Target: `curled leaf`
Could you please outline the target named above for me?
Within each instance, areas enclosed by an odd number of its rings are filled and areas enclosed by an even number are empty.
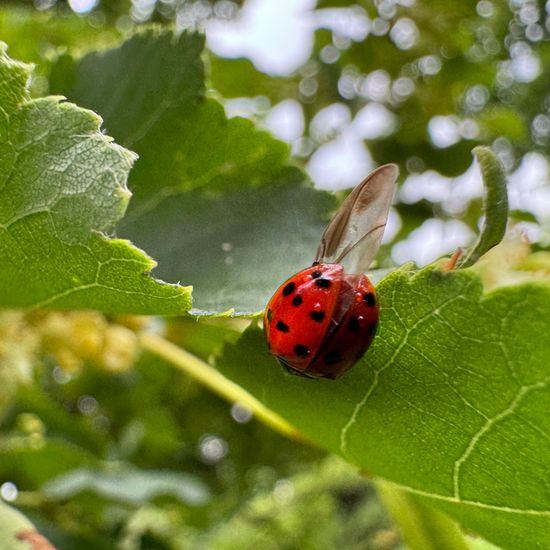
[[[462,262],[460,267],[469,267],[476,263],[480,257],[500,242],[505,234],[509,210],[505,176],[503,168],[500,162],[491,150],[487,147],[475,147],[473,152],[480,167],[486,194],[484,201],[485,218],[482,230],[478,240],[474,247]]]

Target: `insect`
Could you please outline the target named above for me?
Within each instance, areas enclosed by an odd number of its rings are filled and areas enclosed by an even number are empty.
[[[292,373],[310,377],[338,378],[358,361],[367,349],[374,337],[378,322],[379,309],[375,288],[364,273],[374,258],[379,248],[394,193],[398,170],[397,165],[389,164],[380,167],[367,176],[348,196],[322,235],[313,265],[295,274],[282,284],[268,303],[264,317],[264,328],[269,351]]]

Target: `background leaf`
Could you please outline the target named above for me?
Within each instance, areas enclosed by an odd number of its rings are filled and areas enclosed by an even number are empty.
[[[401,269],[380,282],[381,317],[379,334],[362,362],[339,381],[308,380],[285,374],[268,354],[260,329],[250,328],[236,345],[228,346],[218,365],[223,374],[240,384],[317,443],[369,471],[409,489],[496,544],[516,550],[543,547],[550,531],[550,511],[546,486],[539,481],[547,476],[550,425],[545,411],[550,395],[546,339],[533,338],[531,334],[547,334],[550,329],[550,287],[546,283],[500,288],[483,295],[480,280],[472,270],[445,273],[432,266],[414,274]]]
[[[10,60],[3,45],[0,51],[0,246],[0,303],[4,306],[29,307],[90,308],[113,312],[158,313],[179,313],[189,308],[189,290],[160,283],[144,275],[154,267],[154,262],[140,251],[121,240],[110,240],[105,236],[124,213],[129,196],[125,181],[135,156],[117,145],[99,131],[100,119],[95,114],[53,97],[30,100],[26,86],[30,73],[28,67]]]
[[[289,163],[287,146],[255,128],[251,122],[240,118],[227,119],[220,104],[204,96],[203,69],[200,57],[204,39],[196,34],[184,33],[176,37],[170,32],[146,31],[133,37],[119,48],[98,54],[89,54],[74,66],[73,90],[59,90],[78,103],[94,109],[104,117],[106,126],[121,143],[132,147],[141,156],[131,174],[129,184],[134,194],[126,216],[118,225],[118,232],[151,252],[160,265],[155,273],[165,279],[194,285],[195,311],[222,312],[234,307],[240,314],[260,311],[280,281],[311,262],[328,213],[336,204],[329,194],[312,189],[303,173]],[[122,70],[126,74],[123,81],[119,77]]]

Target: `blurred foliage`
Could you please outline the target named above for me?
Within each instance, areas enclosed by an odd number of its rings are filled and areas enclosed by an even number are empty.
[[[550,59],[547,3],[538,0],[495,2],[484,0],[478,2],[370,0],[359,2],[322,0],[312,7],[307,21],[313,26],[313,45],[308,61],[291,74],[277,77],[260,72],[248,58],[229,59],[210,53],[208,63],[211,87],[227,100],[249,98],[239,112],[263,125],[271,107],[289,98],[299,103],[305,122],[304,134],[291,143],[298,163],[306,165],[318,150],[353,131],[352,139],[365,144],[375,164],[399,162],[403,176],[434,170],[445,176],[455,177],[464,173],[472,163],[470,149],[479,144],[491,144],[508,171],[517,168],[526,154],[536,152],[546,156],[550,134],[549,72],[544,70]],[[79,54],[109,45],[137,25],[153,21],[182,28],[207,28],[210,22],[239,23],[248,3],[225,0],[191,0],[159,1],[99,0],[89,13],[71,17],[71,4],[61,0],[35,0],[36,15],[29,18],[25,9],[0,12],[4,39],[12,45],[11,54],[25,61],[40,61],[38,76],[33,85],[40,95],[49,91],[47,78],[51,62],[57,59],[57,68],[70,61],[63,53]],[[423,222],[433,217],[460,219],[474,231],[480,215],[477,195],[458,202],[438,198],[427,205],[422,199],[402,204],[399,196],[395,211],[401,226],[394,242],[408,238]],[[534,217],[540,231],[530,237],[545,246],[549,243],[548,217],[523,205],[513,211],[513,219],[519,222]],[[382,128],[368,126],[374,108],[386,118]],[[337,107],[344,120],[331,119],[330,112]],[[28,41],[9,40],[24,31]],[[8,5],[21,6],[31,2],[12,0]],[[391,250],[386,246],[381,258],[388,258]],[[53,88],[70,89],[65,82]]]
[[[525,154],[536,152],[546,156],[550,134],[548,63],[550,54],[547,3],[534,1],[512,2],[387,1],[374,2],[317,2],[317,17],[322,21],[315,33],[314,45],[309,60],[293,74],[276,78],[260,73],[249,59],[230,59],[210,55],[212,84],[225,98],[268,97],[271,105],[290,98],[300,102],[305,118],[305,134],[293,144],[293,151],[306,163],[321,147],[349,134],[355,123],[366,136],[364,141],[375,163],[398,162],[404,176],[435,170],[444,176],[455,177],[464,173],[472,163],[470,150],[477,144],[491,144],[507,170],[513,170],[521,164]],[[422,199],[404,204],[398,199],[396,207],[402,225],[394,243],[403,240],[424,221],[432,217],[460,219],[474,229],[480,216],[477,196],[460,202],[438,198],[427,204]],[[383,110],[388,120],[384,131],[370,130],[366,115],[373,106]],[[549,213],[534,216],[543,229],[543,236],[531,237],[547,246]],[[250,107],[251,116],[260,122],[266,118],[266,103],[256,102],[261,108]],[[521,221],[534,214],[526,209],[512,212],[513,220]],[[336,106],[341,107],[343,120],[331,120],[329,113]]]
[[[462,174],[471,162],[470,151],[474,143],[487,143],[495,140],[508,168],[513,167],[527,150],[544,149],[549,135],[541,135],[539,125],[534,124],[535,117],[547,115],[546,95],[548,87],[547,74],[541,70],[549,54],[544,3],[520,2],[510,4],[485,2],[456,3],[443,0],[436,2],[365,2],[354,7],[352,2],[319,2],[317,7],[322,11],[338,6],[353,9],[355,13],[333,12],[334,21],[360,17],[367,30],[355,39],[346,36],[341,24],[339,31],[320,28],[316,31],[314,48],[308,63],[295,74],[283,79],[259,77],[250,61],[213,58],[212,73],[214,87],[227,97],[266,95],[274,101],[293,97],[303,103],[308,122],[322,109],[336,102],[346,105],[353,117],[368,103],[377,102],[399,117],[396,129],[387,137],[367,141],[369,148],[377,163],[398,162],[411,173],[432,167],[447,175]],[[450,116],[457,129],[456,144],[439,148],[429,137],[428,126],[435,116]],[[319,145],[319,136],[309,134],[315,145]],[[313,94],[304,94],[304,88],[315,90]]]
[[[227,59],[211,56],[212,84],[225,98],[267,96],[272,103],[292,97],[301,102],[308,122],[323,108],[337,102],[345,104],[353,116],[370,102],[380,103],[399,117],[397,128],[388,136],[367,143],[378,164],[396,160],[413,172],[432,167],[452,176],[462,173],[471,162],[470,153],[473,144],[499,140],[498,148],[508,167],[514,166],[526,151],[545,148],[550,137],[547,97],[550,76],[542,69],[550,56],[546,2],[532,0],[502,3],[486,1],[459,3],[446,0],[412,2],[391,0],[359,2],[320,0],[316,7],[318,18],[314,44],[309,61],[295,73],[283,78],[272,77],[256,70],[247,59]],[[127,30],[130,25],[153,21],[168,23],[175,20],[178,26],[202,28],[210,19],[237,20],[242,2],[222,0],[179,0],[171,2],[130,2],[126,0],[99,0],[89,14],[66,23],[71,11],[68,3],[61,0],[35,0],[34,4],[43,14],[53,14],[42,40],[54,47],[90,44],[94,39],[107,40],[115,33]],[[427,126],[435,116],[454,116],[457,143],[449,147],[438,147],[429,138]],[[305,136],[319,146],[320,137],[306,131]],[[6,2],[15,6],[32,4],[28,0]],[[25,22],[32,34],[32,24],[44,26],[38,17],[34,22]],[[23,59],[34,56],[22,55],[15,46],[11,53]],[[14,25],[11,17],[4,13],[7,28]],[[66,31],[73,26],[79,32],[70,37]],[[32,39],[23,48],[33,49]],[[117,23],[115,16],[129,18]],[[47,57],[53,52],[42,51],[41,55]]]
[[[198,23],[214,14],[226,17],[232,15],[245,0],[152,0],[144,2],[137,0],[97,0],[88,2],[65,0],[6,0],[2,3],[11,6],[22,6],[26,8],[33,8],[40,12],[51,12],[58,16],[64,16],[74,12],[88,14],[96,27],[105,24],[112,25],[117,24],[124,27],[137,23],[154,22],[168,24],[183,13],[194,23]]]
[[[60,349],[51,346],[41,366],[35,370],[35,384],[20,386],[12,406],[5,408],[1,427],[3,435],[0,447],[0,480],[13,483],[19,492],[17,504],[57,548],[123,548],[228,548],[242,548],[243,541],[284,535],[293,547],[307,548],[312,533],[329,548],[349,529],[360,548],[395,548],[399,537],[376,533],[389,528],[388,520],[375,499],[372,486],[341,461],[324,460],[322,452],[287,439],[252,419],[247,409],[232,407],[165,363],[145,354],[132,368],[115,373],[101,365],[82,364],[66,369],[55,360]],[[179,320],[170,327],[170,337],[205,358],[225,340],[234,341],[241,329],[239,321],[201,323]],[[109,327],[137,326],[144,324],[141,318],[124,318]],[[70,314],[66,323],[81,325],[91,314]],[[21,321],[36,326],[36,319],[31,316]],[[390,541],[378,544],[377,536]],[[230,525],[242,525],[237,532]]]

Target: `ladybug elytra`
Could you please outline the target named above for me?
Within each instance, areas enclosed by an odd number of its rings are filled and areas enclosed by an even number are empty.
[[[312,377],[337,378],[352,367],[364,354],[374,337],[378,322],[379,308],[374,287],[364,273],[378,251],[394,193],[398,170],[394,164],[379,167],[354,189],[344,202],[322,236],[313,265],[297,273],[280,286],[269,302],[264,315],[264,328],[269,350],[292,373]]]

